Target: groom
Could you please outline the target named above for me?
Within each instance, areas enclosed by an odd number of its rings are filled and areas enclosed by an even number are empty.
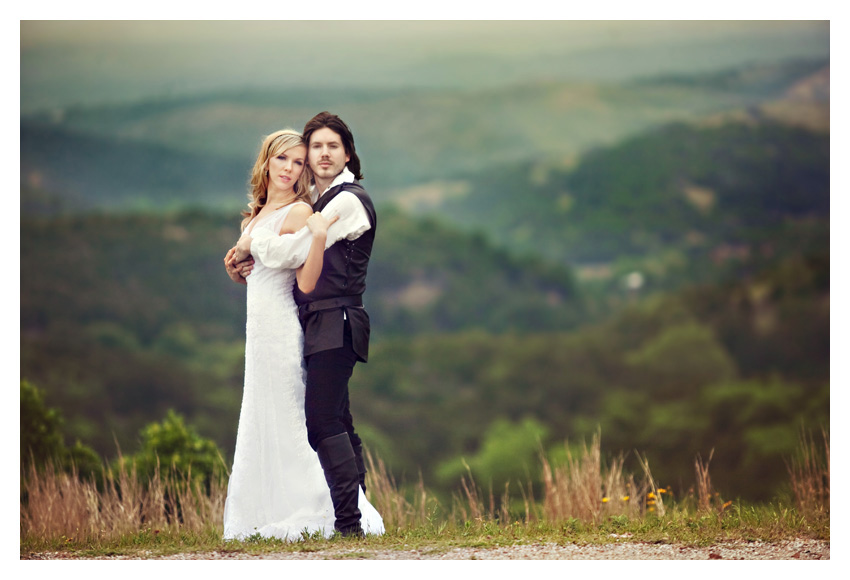
[[[306,365],[305,411],[309,443],[317,453],[328,484],[335,512],[335,529],[345,536],[363,536],[358,505],[359,487],[365,488],[365,468],[360,437],[355,433],[349,406],[348,383],[357,361],[367,362],[370,330],[369,318],[362,302],[368,265],[376,229],[376,214],[371,199],[358,182],[363,179],[351,129],[337,116],[323,111],[305,125],[303,136],[308,148],[308,162],[314,176],[312,200],[315,211],[320,211],[329,219],[338,215],[340,219],[329,230],[322,273],[313,292],[305,294],[295,285],[294,293],[304,334],[304,354]],[[253,261],[249,254],[271,268],[295,268],[304,263],[311,237],[303,235],[278,236],[269,231],[259,230],[253,236],[243,235],[234,250],[238,260],[246,259],[233,267],[225,260],[230,278],[243,283]]]

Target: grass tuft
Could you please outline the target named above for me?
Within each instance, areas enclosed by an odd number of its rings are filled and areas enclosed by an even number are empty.
[[[792,460],[788,467],[795,503],[798,510],[802,515],[812,518],[817,519],[829,514],[830,500],[830,450],[828,433],[822,430],[823,448],[818,447],[811,434],[802,433],[798,450],[798,457]]]

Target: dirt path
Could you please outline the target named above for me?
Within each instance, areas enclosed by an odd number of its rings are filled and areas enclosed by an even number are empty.
[[[533,544],[494,548],[471,548],[404,550],[374,550],[354,547],[305,552],[280,552],[254,555],[239,551],[225,551],[186,553],[167,556],[158,556],[144,552],[130,556],[119,555],[98,557],[93,559],[137,560],[142,559],[175,560],[370,560],[796,560],[830,560],[830,545],[828,541],[806,540],[799,539],[771,543],[738,541],[720,543],[707,547],[691,547],[679,545],[630,542],[626,541],[601,545],[585,545]],[[81,559],[72,553],[50,552],[21,555],[21,559]]]

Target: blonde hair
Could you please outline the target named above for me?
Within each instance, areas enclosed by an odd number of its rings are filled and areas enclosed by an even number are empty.
[[[291,129],[284,129],[272,133],[264,138],[251,173],[249,184],[250,190],[248,194],[249,201],[247,210],[243,210],[241,214],[244,218],[241,224],[242,231],[267,203],[267,191],[269,182],[268,169],[269,159],[287,150],[300,146],[306,146],[301,134]],[[293,188],[296,197],[294,201],[303,201],[311,205],[310,192],[310,187],[312,180],[312,173],[306,160],[301,175]]]

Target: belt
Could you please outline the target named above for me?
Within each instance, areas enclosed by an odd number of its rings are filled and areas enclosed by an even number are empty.
[[[344,296],[310,302],[299,306],[299,317],[303,318],[308,314],[319,311],[328,310],[349,306],[350,307],[362,307],[362,296],[358,295]]]

